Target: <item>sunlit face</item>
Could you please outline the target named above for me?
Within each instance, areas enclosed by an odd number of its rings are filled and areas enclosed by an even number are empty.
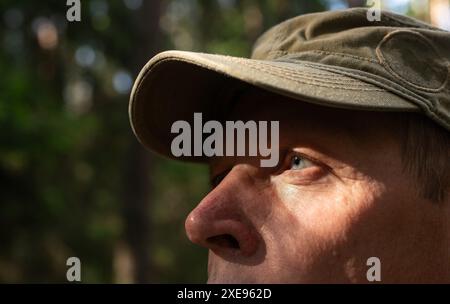
[[[209,249],[208,275],[210,283],[261,283],[366,282],[367,258],[378,257],[381,262],[381,282],[439,281],[448,264],[435,256],[446,256],[441,247],[442,226],[440,210],[428,201],[422,201],[416,193],[413,179],[403,171],[396,129],[395,114],[350,111],[316,106],[255,90],[240,99],[229,120],[280,120],[280,162],[276,168],[261,168],[258,157],[218,157],[211,160],[210,165],[214,188],[189,215],[186,221],[186,232],[191,241]]]

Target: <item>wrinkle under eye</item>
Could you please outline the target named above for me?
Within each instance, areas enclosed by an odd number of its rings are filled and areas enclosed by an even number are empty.
[[[310,184],[320,179],[330,172],[332,173],[332,169],[321,161],[314,157],[306,154],[302,152],[293,149],[285,152],[284,161],[282,162],[282,166],[279,167],[277,171],[276,176],[281,176],[284,181],[290,184],[301,185],[305,185]]]

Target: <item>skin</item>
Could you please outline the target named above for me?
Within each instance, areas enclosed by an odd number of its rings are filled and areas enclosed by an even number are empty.
[[[258,157],[217,157],[210,160],[211,178],[220,181],[187,217],[185,225],[187,236],[192,242],[209,249],[208,283],[367,283],[366,273],[370,267],[366,265],[368,257],[378,257],[381,262],[381,282],[388,283],[448,282],[450,278],[449,227],[449,200],[440,205],[423,199],[416,192],[416,180],[403,171],[398,136],[398,113],[361,112],[317,106],[254,89],[240,98],[227,120],[280,120],[280,162],[276,168],[260,168]],[[301,158],[300,165],[295,161]]]

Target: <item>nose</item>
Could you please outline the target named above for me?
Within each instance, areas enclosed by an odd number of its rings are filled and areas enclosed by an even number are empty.
[[[250,220],[247,203],[249,198],[253,183],[249,181],[250,177],[245,173],[232,170],[228,175],[213,191],[208,194],[188,216],[185,223],[186,233],[191,242],[207,248],[211,250],[216,254],[220,256],[231,256],[241,255],[247,257],[251,256],[256,253],[261,239],[259,234]]]

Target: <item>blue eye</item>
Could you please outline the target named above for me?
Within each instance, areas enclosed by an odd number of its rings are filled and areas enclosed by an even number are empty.
[[[302,157],[298,155],[295,155],[291,157],[290,164],[290,170],[300,170],[308,167],[313,166],[313,163],[307,159]]]

